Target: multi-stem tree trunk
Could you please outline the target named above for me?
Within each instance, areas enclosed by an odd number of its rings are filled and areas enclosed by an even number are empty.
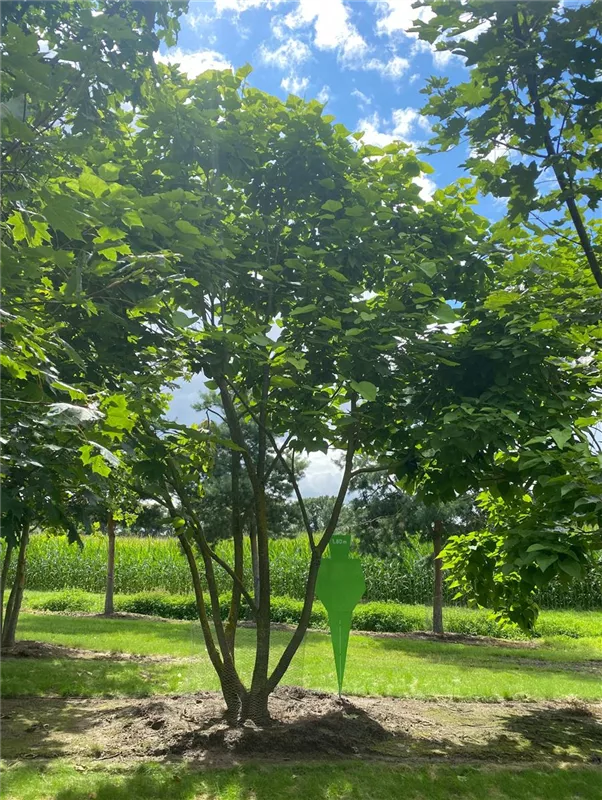
[[[107,574],[105,597],[104,614],[107,616],[114,614],[114,589],[115,567],[115,550],[116,538],[114,517],[111,510],[108,515],[107,522],[108,549]]]
[[[4,556],[0,581],[0,633],[1,633],[4,615],[4,597],[6,585],[8,577],[14,544],[11,540],[6,543],[6,551]]]
[[[26,566],[26,554],[29,538],[29,523],[25,522],[22,528],[14,583],[12,587],[7,606],[2,634],[2,647],[6,649],[14,646],[15,642],[17,624],[25,586]]]
[[[440,520],[436,520],[433,526],[433,544],[434,566],[433,618],[433,632],[437,634],[444,634],[443,621],[443,572],[440,555],[443,545],[443,524]]]
[[[255,518],[252,513],[249,520],[249,535],[251,556],[253,579],[254,600],[258,605],[259,599],[259,589],[260,585],[258,559],[257,546],[257,534]]]
[[[241,597],[241,587],[244,575],[243,562],[243,537],[240,502],[240,457],[238,452],[233,451],[231,455],[231,528],[234,550],[234,571],[238,578],[238,582],[233,582],[230,608],[226,628],[226,634],[233,662],[235,661],[235,639],[240,609]]]
[[[232,439],[240,453],[253,491],[256,555],[254,559],[259,586],[255,585],[257,597],[253,598],[244,584],[244,577],[235,560],[234,568],[222,559],[209,545],[200,519],[177,461],[171,457],[166,458],[165,482],[161,491],[162,500],[169,511],[176,528],[181,528],[184,516],[187,533],[196,544],[203,564],[203,574],[210,602],[213,627],[209,624],[209,614],[202,592],[198,557],[184,533],[180,537],[191,571],[200,622],[209,656],[218,675],[227,709],[227,719],[236,725],[248,720],[261,725],[269,721],[268,699],[284,675],[303,640],[309,624],[320,562],[336,527],[353,472],[352,463],[355,450],[355,428],[349,434],[344,470],[339,490],[329,521],[319,542],[315,541],[313,530],[307,529],[311,550],[311,558],[303,607],[299,624],[273,670],[269,672],[271,622],[271,596],[266,481],[271,468],[266,465],[266,437],[276,454],[272,466],[278,461],[289,467],[273,434],[268,431],[264,412],[260,415],[259,426],[264,435],[260,438],[259,457],[255,463],[243,435],[238,414],[226,378],[216,378]],[[226,572],[252,610],[256,623],[255,662],[249,690],[245,687],[235,666],[234,647],[235,640],[222,620],[214,563]],[[175,489],[181,506],[176,510],[172,497]],[[351,399],[351,413],[355,413],[355,398]],[[293,474],[292,480],[298,490]],[[264,398],[266,393],[264,377]]]

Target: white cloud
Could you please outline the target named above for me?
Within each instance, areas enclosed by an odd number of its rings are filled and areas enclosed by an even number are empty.
[[[269,50],[265,43],[260,46],[259,54],[261,59],[264,64],[278,67],[282,69],[290,68],[291,65],[303,63],[311,57],[311,49],[303,42],[297,39],[291,38],[275,50]]]
[[[302,494],[307,497],[326,495],[336,495],[339,489],[342,473],[342,469],[337,462],[342,453],[337,450],[332,450],[327,454],[316,452],[309,454],[309,462],[305,474],[299,483]]]
[[[360,109],[364,110],[368,106],[372,105],[372,99],[358,89],[354,89],[350,94],[358,99],[358,104]]]
[[[464,64],[464,58],[448,50],[437,50],[436,45],[422,40],[416,39],[413,44],[410,53],[412,56],[418,53],[422,52],[431,54],[434,66],[440,69],[445,69],[451,61],[455,61],[460,64]]]
[[[190,27],[195,30],[202,31],[214,22],[215,18],[213,14],[195,10],[194,5],[190,10],[182,19],[186,21]]]
[[[331,90],[328,85],[324,85],[320,91],[317,95],[317,98],[320,103],[326,104],[331,97]]]
[[[377,10],[381,10],[381,15],[377,22],[376,28],[378,33],[391,35],[397,32],[401,32],[406,36],[417,38],[417,34],[408,32],[417,20],[428,22],[433,18],[434,14],[430,6],[426,6],[416,9],[412,7],[412,0],[379,0]]]
[[[306,90],[309,83],[309,79],[305,77],[302,78],[294,74],[291,74],[282,79],[281,86],[288,94],[300,95]]]
[[[223,55],[216,51],[212,50],[202,50],[194,52],[185,52],[177,48],[164,54],[155,53],[155,59],[162,63],[179,65],[181,71],[187,73],[189,77],[193,78],[208,70],[217,70],[232,69],[232,65]]]
[[[370,118],[365,118],[358,121],[357,128],[365,133],[361,142],[374,145],[378,147],[383,147],[389,144],[397,138],[394,134],[379,130],[380,119],[378,114],[374,113]]]
[[[223,13],[225,11],[230,11],[239,14],[254,8],[265,7],[269,9],[274,7],[285,0],[215,0],[215,9],[218,15]]]
[[[407,59],[396,56],[387,61],[383,61],[377,58],[373,58],[363,64],[363,69],[377,71],[382,77],[395,80],[402,76],[409,68],[410,63]]]
[[[415,108],[408,107],[393,110],[390,121],[385,120],[376,112],[369,117],[358,121],[358,129],[365,131],[364,142],[382,147],[396,140],[401,140],[416,147],[420,143],[420,139],[415,138],[416,134],[420,135],[420,131],[430,132],[430,126],[428,120]]]
[[[428,133],[431,129],[427,118],[414,108],[408,107],[393,110],[392,114],[392,118],[394,125],[394,132],[401,138],[405,140],[412,136],[413,129],[418,128]]]
[[[280,38],[286,38],[288,30],[297,30],[313,26],[314,43],[317,48],[323,50],[336,50],[344,61],[350,62],[363,59],[368,51],[368,45],[356,28],[350,21],[350,14],[349,9],[342,0],[299,0],[296,8],[285,16],[276,18],[272,24],[272,31]]]
[[[427,5],[419,8],[412,8],[412,0],[378,0],[377,9],[380,13],[376,26],[377,32],[382,35],[395,36],[402,36],[413,41],[410,55],[422,52],[431,53],[435,68],[443,69],[453,60],[463,63],[463,58],[448,51],[437,50],[436,43],[431,43],[419,39],[417,33],[410,30],[419,21],[428,23],[435,15],[431,7]],[[474,42],[480,33],[489,27],[489,23],[485,22],[468,31],[462,36]],[[465,13],[463,21],[470,21],[471,13]],[[451,37],[451,40],[458,39],[463,37]]]
[[[437,187],[435,182],[423,173],[412,180],[414,181],[412,182],[420,187],[420,197],[425,201],[432,199],[433,194]]]

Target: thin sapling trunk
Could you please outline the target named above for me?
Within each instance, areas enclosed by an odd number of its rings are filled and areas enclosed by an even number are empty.
[[[443,622],[443,570],[440,555],[443,545],[443,524],[440,520],[436,520],[433,526],[433,544],[434,566],[433,618],[433,632],[440,635],[444,633]]]
[[[3,630],[2,635],[2,647],[6,649],[13,647],[15,643],[16,631],[25,585],[26,569],[26,554],[29,538],[29,523],[25,522],[22,529],[17,562],[15,578],[8,601]]]
[[[114,614],[114,589],[115,567],[115,546],[116,540],[115,523],[112,511],[108,513],[107,524],[108,548],[107,575],[105,597],[104,614],[107,616]]]
[[[4,614],[4,597],[7,580],[14,547],[14,543],[11,541],[6,541],[6,551],[4,556],[0,581],[0,631],[1,633]]]

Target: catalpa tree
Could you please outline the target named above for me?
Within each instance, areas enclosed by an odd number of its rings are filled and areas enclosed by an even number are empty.
[[[400,142],[382,149],[369,146],[323,112],[323,105],[290,96],[286,103],[244,84],[248,70],[205,74],[188,81],[173,68],[166,67],[150,111],[139,118],[131,147],[137,158],[130,177],[149,209],[141,209],[142,227],[134,232],[145,249],[155,246],[179,254],[177,277],[169,293],[188,373],[203,371],[209,388],[218,393],[229,433],[228,446],[238,455],[253,493],[252,511],[257,540],[258,595],[243,580],[241,515],[235,510],[231,527],[235,548],[234,564],[222,564],[208,542],[208,531],[197,510],[203,470],[209,461],[210,431],[144,425],[138,443],[146,455],[137,466],[143,485],[168,508],[190,564],[206,646],[219,677],[231,720],[266,720],[268,697],[286,672],[309,624],[319,564],[338,522],[354,469],[353,458],[373,441],[380,426],[368,410],[386,388],[400,340],[409,364],[429,323],[456,317],[446,301],[461,285],[466,293],[481,282],[488,266],[487,256],[468,241],[484,229],[457,188],[425,204],[414,180],[427,168]],[[270,569],[266,491],[275,468],[285,469],[299,504],[311,550],[301,621],[276,664],[270,667]],[[299,486],[296,464],[301,454],[333,447],[344,452],[344,468],[337,496],[323,530],[314,532]],[[245,686],[236,665],[236,624],[241,597],[250,607],[258,627],[255,660],[250,686]],[[224,568],[232,580],[232,603],[227,624],[221,622],[215,570]],[[196,440],[197,458],[192,460],[186,442]],[[212,611],[206,608],[201,586],[207,586]],[[257,443],[247,437],[249,423],[256,427]],[[396,370],[395,381],[404,383],[404,369]]]

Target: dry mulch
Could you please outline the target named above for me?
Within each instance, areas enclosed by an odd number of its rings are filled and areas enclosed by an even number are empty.
[[[499,764],[560,763],[602,764],[602,705],[562,702],[505,702],[497,704],[443,700],[428,701],[394,698],[366,697],[340,698],[334,695],[291,687],[280,687],[270,701],[271,724],[260,728],[251,723],[231,728],[224,719],[224,708],[220,694],[207,692],[180,696],[164,696],[145,699],[121,698],[70,699],[26,698],[4,700],[2,712],[4,758],[50,758],[60,756],[123,760],[188,758],[208,764],[228,765],[251,759],[281,761],[329,758],[378,758],[403,763],[413,760]]]

